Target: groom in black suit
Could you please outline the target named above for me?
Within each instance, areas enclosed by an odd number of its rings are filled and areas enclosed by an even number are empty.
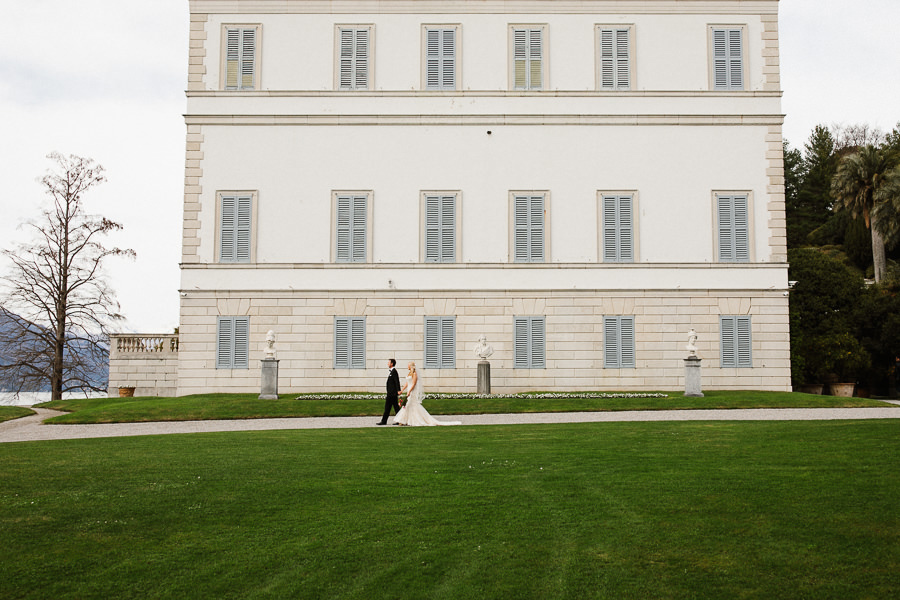
[[[392,407],[394,409],[395,415],[399,412],[400,408],[398,401],[398,397],[401,387],[398,373],[395,368],[396,361],[392,358],[389,361],[389,375],[386,384],[386,399],[384,413],[382,419],[377,425],[387,425],[387,421]]]

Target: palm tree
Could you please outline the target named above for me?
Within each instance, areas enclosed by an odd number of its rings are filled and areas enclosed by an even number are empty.
[[[877,221],[879,215],[872,212],[877,204],[876,195],[884,182],[889,171],[897,164],[896,155],[887,148],[883,149],[872,145],[867,145],[846,156],[842,159],[832,180],[832,193],[836,200],[855,217],[861,214],[867,227],[871,232],[874,268],[876,284],[884,278],[886,264],[884,239]]]
[[[887,173],[882,184],[876,192],[875,197],[875,206],[872,212],[873,218],[877,225],[887,247],[891,248],[900,243],[900,166],[897,166]]]

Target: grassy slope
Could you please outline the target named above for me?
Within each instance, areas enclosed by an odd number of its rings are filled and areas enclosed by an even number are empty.
[[[27,408],[14,406],[0,406],[0,422],[16,419],[30,415],[35,414],[34,411]]]
[[[283,394],[278,401],[257,400],[257,394],[211,394],[169,398],[122,398],[76,399],[45,403],[39,406],[72,412],[46,421],[50,423],[96,423],[284,417],[350,416],[381,416],[384,401],[376,400],[345,399],[313,400]],[[425,406],[433,414],[477,414],[627,410],[774,408],[814,408],[891,406],[880,401],[858,398],[843,398],[795,393],[732,391],[713,391],[700,398],[685,398],[679,393],[669,393],[669,398],[625,398],[603,399],[580,398],[576,395],[565,399],[450,399],[426,398]]]
[[[560,598],[810,598],[823,599],[888,598],[900,596],[900,500],[900,472],[893,463],[900,450],[897,422],[638,423],[263,432],[0,444],[0,598],[323,598],[374,599]]]

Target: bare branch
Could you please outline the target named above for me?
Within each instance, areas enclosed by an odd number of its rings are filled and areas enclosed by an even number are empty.
[[[121,225],[104,217],[87,214],[84,205],[84,195],[95,186],[105,181],[104,168],[90,159],[54,153],[48,156],[56,165],[39,180],[49,201],[39,218],[24,224],[34,235],[34,241],[2,251],[12,264],[8,274],[0,278],[0,385],[15,391],[51,389],[53,399],[59,399],[64,391],[105,389],[106,379],[97,372],[108,356],[108,336],[111,326],[122,318],[119,305],[103,274],[103,265],[109,257],[135,257],[131,249],[107,248],[99,241],[102,236],[122,229]]]

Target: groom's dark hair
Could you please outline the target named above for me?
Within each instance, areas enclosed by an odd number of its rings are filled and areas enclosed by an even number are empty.
[[[393,368],[396,364],[396,362],[394,358],[390,358],[392,359],[389,359],[390,364]]]

